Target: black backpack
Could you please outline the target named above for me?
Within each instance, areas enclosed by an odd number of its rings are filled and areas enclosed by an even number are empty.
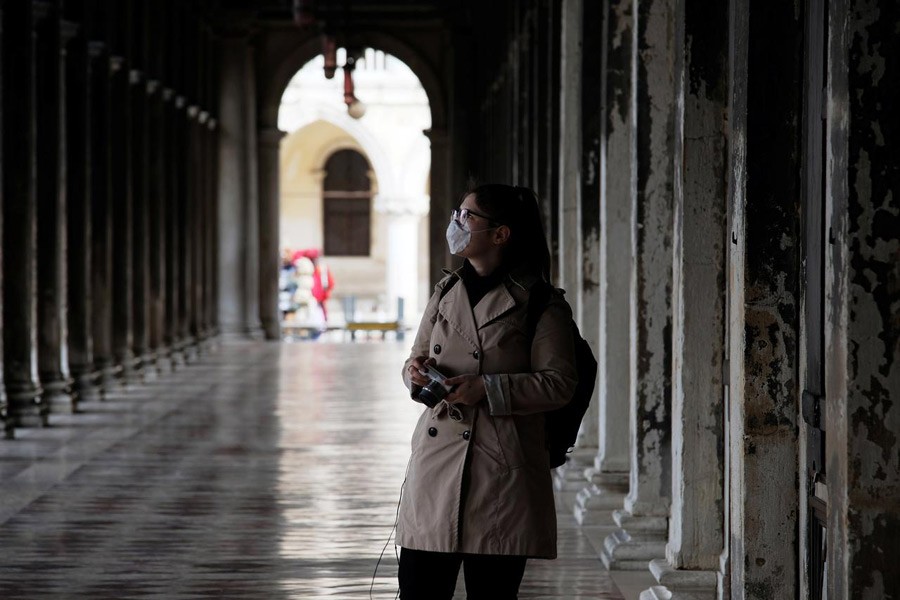
[[[575,345],[575,366],[578,378],[578,382],[569,403],[558,409],[545,413],[545,439],[551,469],[565,464],[568,452],[574,447],[581,424],[591,400],[597,374],[598,364],[588,343],[581,335],[574,321],[570,321]],[[539,282],[533,287],[529,300],[526,319],[528,339],[533,341],[538,321],[549,303],[554,288],[545,282]],[[458,277],[452,277],[440,292],[441,300],[457,281]]]
[[[549,458],[550,468],[555,468],[564,464],[568,453],[574,447],[581,423],[587,411],[592,397],[597,374],[598,364],[588,343],[581,335],[573,319],[571,323],[575,349],[575,366],[578,380],[570,402],[558,409],[545,413],[545,437]],[[527,311],[527,328],[529,339],[533,340],[537,324],[548,304],[553,289],[548,283],[540,282],[532,290]]]

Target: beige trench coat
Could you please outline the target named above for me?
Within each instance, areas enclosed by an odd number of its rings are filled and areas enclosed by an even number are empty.
[[[471,407],[458,405],[451,410],[445,402],[423,412],[413,433],[411,458],[399,508],[397,542],[401,547],[419,550],[555,558],[557,533],[552,482],[544,439],[544,412],[560,407],[570,400],[577,382],[570,308],[560,295],[554,294],[537,324],[532,345],[528,343],[526,328],[528,296],[537,278],[529,273],[513,273],[471,308],[464,282],[460,278],[441,300],[440,291],[451,277],[438,283],[424,313],[409,359],[404,363],[403,380],[413,395],[419,390],[409,380],[407,368],[414,356],[431,356],[437,361],[436,368],[448,377],[470,373],[484,374],[488,398]]]

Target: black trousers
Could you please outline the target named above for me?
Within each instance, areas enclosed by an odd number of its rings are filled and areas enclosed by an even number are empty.
[[[526,564],[526,557],[431,552],[402,548],[400,553],[399,574],[400,600],[448,600],[452,598],[455,590],[460,565],[463,564],[467,596],[467,600],[516,600]]]

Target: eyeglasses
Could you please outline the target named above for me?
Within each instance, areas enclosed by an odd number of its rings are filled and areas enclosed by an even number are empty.
[[[470,215],[476,216],[484,219],[490,223],[496,223],[491,217],[471,210],[466,208],[452,210],[451,219],[456,221],[461,226],[466,223]]]

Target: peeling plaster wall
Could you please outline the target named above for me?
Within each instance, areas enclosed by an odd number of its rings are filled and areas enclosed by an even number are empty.
[[[799,145],[802,39],[799,7],[793,3],[750,3],[745,0],[732,1],[732,101],[733,111],[731,185],[732,238],[730,263],[731,297],[730,305],[731,521],[730,558],[732,570],[731,587],[732,598],[794,598],[798,579],[798,405],[799,257],[800,150]]]
[[[632,285],[631,377],[633,446],[629,495],[625,507],[635,514],[667,515],[671,491],[671,383],[672,331],[671,308],[673,257],[672,253],[674,149],[674,2],[670,0],[654,0],[638,3],[637,128],[637,189],[633,216],[635,228],[634,267]]]
[[[829,218],[835,241],[830,247],[831,272],[826,313],[826,402],[829,503],[828,507],[828,598],[900,599],[900,418],[900,196],[900,167],[897,150],[900,139],[900,9],[896,3],[850,0],[832,6],[831,30],[832,124],[829,134],[829,180],[833,204]]]
[[[580,111],[581,117],[580,222],[580,264],[581,272],[577,320],[582,335],[590,345],[596,355],[599,347],[600,275],[600,189],[599,160],[601,108],[602,61],[596,59],[602,55],[601,23],[603,6],[602,2],[586,2],[583,6],[581,26],[582,55],[591,58],[580,61],[581,75],[581,88]],[[578,442],[580,447],[597,448],[599,441],[599,386],[595,386],[591,403],[583,420]]]

